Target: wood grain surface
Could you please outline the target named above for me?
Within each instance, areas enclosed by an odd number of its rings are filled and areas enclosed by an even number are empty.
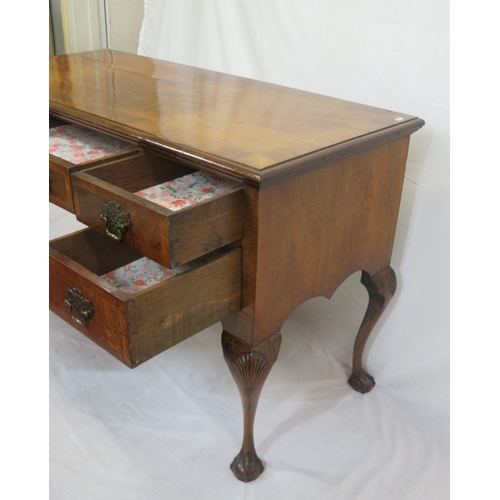
[[[102,274],[140,258],[136,253],[92,230],[84,230],[51,241],[49,249],[49,270],[50,280],[49,303],[51,310],[71,325],[125,364],[132,368],[219,321],[226,315],[239,310],[241,294],[241,248],[229,248],[194,264],[191,269],[132,295],[127,294],[101,278]],[[65,303],[69,289],[77,288],[83,292],[83,296],[92,303],[94,314],[84,325],[78,324],[71,316],[70,308]]]
[[[83,121],[93,126],[144,145],[151,144],[198,162],[208,168],[236,170],[242,177],[252,178],[259,182],[263,171],[315,152],[318,160],[329,155],[329,149],[363,137],[379,132],[370,145],[382,141],[385,133],[394,134],[400,130],[406,134],[421,127],[424,121],[411,116],[277,85],[111,50],[100,50],[91,52],[58,56],[50,58],[50,111],[70,121]]]
[[[354,272],[363,270],[373,275],[390,264],[404,177],[409,137],[398,140],[315,169],[260,189],[249,187],[245,188],[245,229],[242,241],[243,255],[243,276],[242,311],[223,320],[223,329],[254,346],[281,330],[284,322],[295,309],[309,299],[318,296],[330,297],[341,283]]]
[[[145,154],[120,162],[116,162],[79,172],[72,176],[72,183],[75,213],[78,220],[105,235],[105,224],[101,218],[104,203],[117,202],[121,210],[130,216],[130,229],[123,235],[122,242],[138,252],[168,267],[173,267],[190,261],[241,238],[243,219],[243,189],[237,185],[232,191],[175,211],[170,210],[148,200],[135,195],[134,191],[158,184],[192,172],[192,169],[149,154]]]

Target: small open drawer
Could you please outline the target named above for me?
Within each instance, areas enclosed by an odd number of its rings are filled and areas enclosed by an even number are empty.
[[[79,126],[66,124],[52,120],[49,124],[49,201],[74,214],[74,208],[71,184],[71,174],[78,171],[104,162],[135,155],[139,152],[137,148],[125,142]]]
[[[131,250],[90,229],[86,229],[50,242],[49,255],[50,290],[49,297],[51,310],[128,366],[132,368],[161,352],[217,322],[227,315],[240,309],[241,289],[241,248],[221,249],[177,269],[168,270],[140,256]]]
[[[243,189],[241,184],[224,180],[148,153],[144,153],[135,157],[98,166],[72,175],[73,194],[77,219],[86,225],[126,245],[141,254],[170,268],[189,262],[216,249],[240,239],[242,235],[243,213]]]

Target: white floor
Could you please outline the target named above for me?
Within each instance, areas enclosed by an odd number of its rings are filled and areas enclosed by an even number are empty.
[[[239,395],[222,356],[220,344],[221,324],[215,325],[131,371],[50,312],[50,500],[262,499],[439,500],[449,498],[449,419],[448,332],[418,331],[418,325],[393,321],[390,315],[405,287],[399,289],[370,341],[367,367],[378,383],[371,393],[360,396],[347,385],[354,337],[366,307],[367,295],[355,274],[339,288],[330,301],[317,297],[302,306],[285,322],[281,352],[264,388],[258,409],[255,433],[256,447],[267,468],[257,481],[245,485],[234,478],[228,466],[240,446],[242,423]],[[72,216],[51,205],[50,237],[54,238],[81,227]]]

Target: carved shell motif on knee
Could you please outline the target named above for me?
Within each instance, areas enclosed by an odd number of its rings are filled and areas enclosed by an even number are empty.
[[[264,357],[259,353],[253,350],[252,352],[239,355],[234,362],[234,366],[241,378],[247,394],[250,394],[257,384],[258,384],[260,377],[267,367],[267,363]]]

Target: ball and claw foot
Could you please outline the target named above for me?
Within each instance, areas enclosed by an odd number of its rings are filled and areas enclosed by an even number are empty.
[[[257,454],[251,455],[240,452],[234,459],[230,467],[236,478],[244,482],[249,482],[258,478],[264,470],[264,466]]]
[[[351,375],[348,381],[349,385],[356,391],[362,394],[368,393],[372,390],[375,385],[375,381],[374,378],[363,370],[359,375]]]

